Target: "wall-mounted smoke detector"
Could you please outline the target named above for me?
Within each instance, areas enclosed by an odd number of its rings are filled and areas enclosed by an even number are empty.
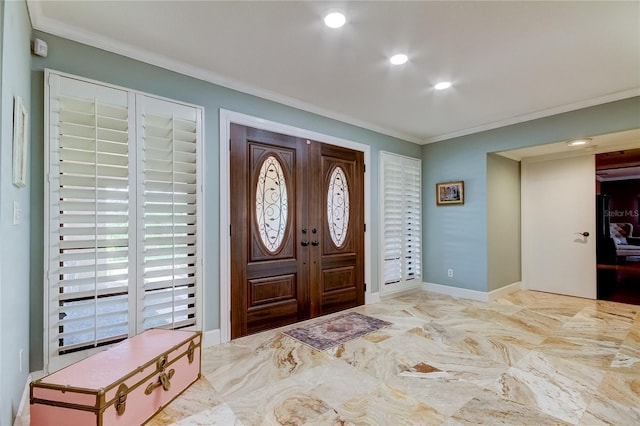
[[[37,38],[33,41],[32,46],[32,50],[33,54],[42,57],[47,57],[48,51],[48,46],[46,42],[40,39]]]

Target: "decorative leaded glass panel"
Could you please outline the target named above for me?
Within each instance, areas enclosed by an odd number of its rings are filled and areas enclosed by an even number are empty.
[[[275,156],[269,156],[264,161],[260,169],[257,182],[255,205],[258,227],[258,231],[263,244],[272,253],[277,252],[281,245],[285,234],[288,218],[288,208],[287,185],[281,164]]]
[[[349,189],[344,170],[339,166],[333,170],[329,181],[327,199],[327,216],[329,231],[334,244],[339,248],[344,244],[347,233],[349,221]]]

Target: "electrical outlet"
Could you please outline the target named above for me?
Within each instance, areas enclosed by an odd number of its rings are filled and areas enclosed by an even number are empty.
[[[448,269],[447,272],[447,274],[449,278],[453,278],[454,274],[453,269]]]
[[[22,372],[23,370],[23,349],[20,349],[19,352],[19,371]]]

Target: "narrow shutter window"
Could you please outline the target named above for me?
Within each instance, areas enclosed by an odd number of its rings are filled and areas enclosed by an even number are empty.
[[[181,328],[195,325],[197,226],[197,141],[199,137],[200,117],[194,108],[183,108],[162,100],[139,96],[137,103],[140,107],[138,118],[142,123],[142,153],[139,157],[140,185],[139,215],[142,222],[139,226],[139,259],[144,289],[142,308],[139,318],[141,330],[153,327],[172,328]]]
[[[58,79],[50,99],[51,151],[49,208],[50,212],[50,303],[49,317],[50,329],[58,332],[51,333],[50,352],[59,355],[111,343],[128,336],[129,243],[129,197],[128,160],[130,133],[128,117],[128,98],[126,92],[98,87],[68,79]]]
[[[381,263],[383,280],[385,286],[401,285],[414,280],[420,281],[421,277],[421,164],[420,160],[383,152],[381,154],[382,218],[383,258]]]

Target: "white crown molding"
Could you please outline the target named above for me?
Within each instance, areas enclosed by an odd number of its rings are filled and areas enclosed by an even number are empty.
[[[422,144],[422,139],[413,135],[389,129],[346,115],[334,112],[303,101],[244,83],[228,77],[160,55],[133,46],[127,43],[122,43],[89,31],[79,29],[49,18],[43,15],[41,1],[29,0],[27,2],[32,24],[34,29],[120,55],[205,81],[214,84],[272,101],[291,107],[376,132],[417,144]]]
[[[464,136],[494,129],[520,123],[534,120],[593,106],[630,98],[640,96],[640,88],[635,88],[603,96],[568,104],[510,118],[458,131],[452,132],[424,140],[421,144],[428,144]]]
[[[26,0],[26,5],[32,28],[36,30],[40,23],[41,17],[43,16],[42,5],[41,1],[30,0]]]

